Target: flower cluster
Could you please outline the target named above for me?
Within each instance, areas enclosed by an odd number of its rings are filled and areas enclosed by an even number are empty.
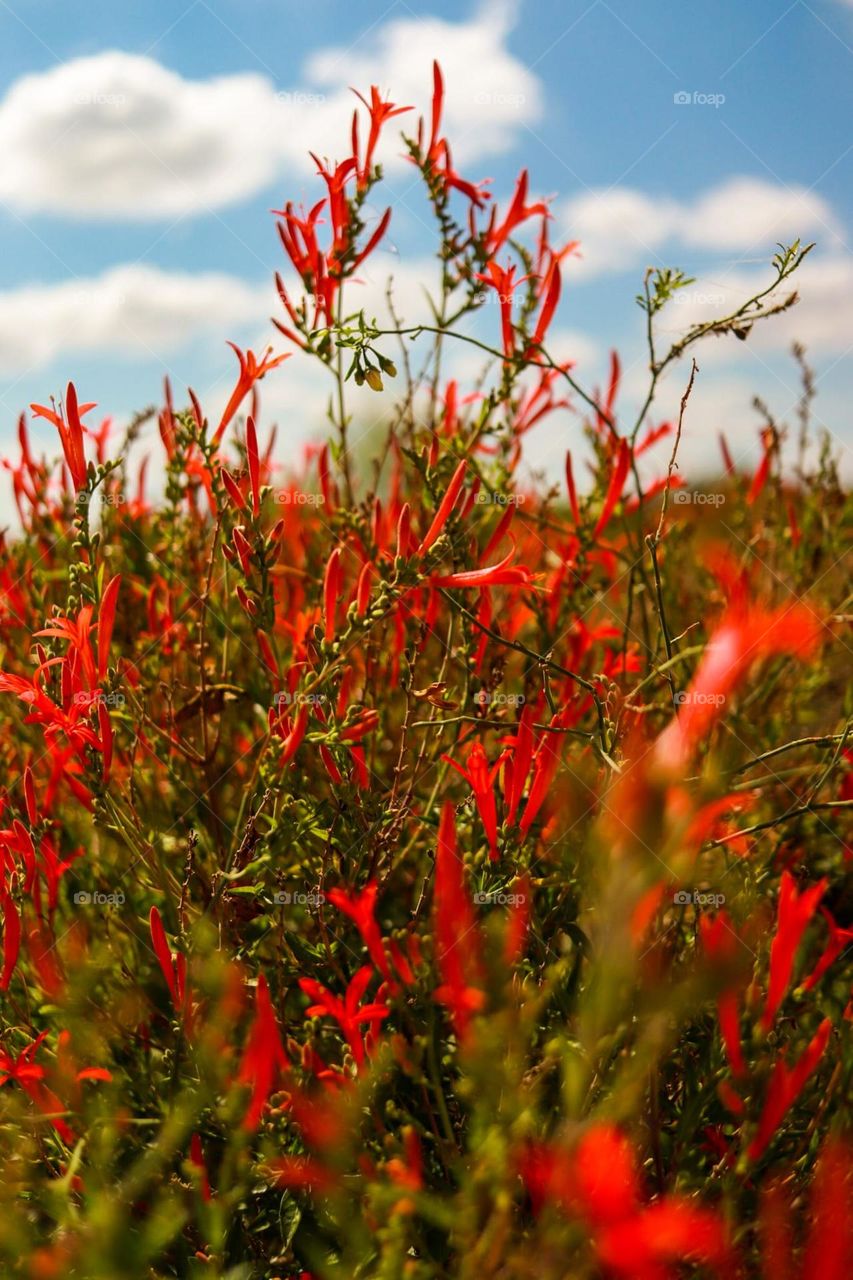
[[[506,206],[456,169],[443,128],[444,83],[435,65],[431,111],[403,142],[440,232],[441,283],[431,325],[405,330],[359,309],[359,269],[388,231],[390,208],[369,226],[388,122],[408,112],[373,87],[356,108],[343,162],[316,161],[319,200],[306,212],[288,201],[276,214],[282,246],[305,297],[277,276],[289,353],[236,351],[238,380],[218,415],[166,385],[160,411],[132,423],[125,442],[68,386],[61,405],[33,406],[7,467],[21,527],[0,541],[0,1115],[4,1160],[0,1271],[25,1278],[171,1276],[545,1280],[749,1275],[768,1280],[840,1280],[850,1274],[850,875],[853,742],[838,699],[848,667],[843,490],[827,448],[789,479],[781,425],[761,432],[758,467],[742,468],[723,439],[722,503],[676,503],[678,445],[689,424],[690,377],[678,421],[657,420],[656,379],[706,333],[738,333],[775,312],[766,291],[654,357],[649,396],[631,413],[615,352],[601,390],[547,348],[577,244],[552,244],[550,211],[523,171]],[[329,441],[283,458],[262,402],[261,379],[289,376],[288,359],[319,362],[336,380]],[[573,419],[587,444],[566,456],[559,483],[536,482],[523,467],[528,434],[560,431]],[[381,392],[387,433],[375,459],[358,451],[347,428]],[[163,454],[159,493],[125,446],[149,427]],[[455,340],[483,355],[483,375],[468,389],[447,362]],[[649,330],[683,276],[664,272],[645,283]],[[794,246],[774,258],[775,284],[787,279],[806,251]],[[33,430],[55,433],[58,457],[37,456]]]

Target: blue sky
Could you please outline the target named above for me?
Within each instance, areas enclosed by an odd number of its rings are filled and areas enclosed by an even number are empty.
[[[724,427],[748,455],[760,424],[748,408],[753,392],[764,396],[782,417],[791,410],[798,383],[785,349],[796,336],[806,343],[819,375],[819,416],[841,442],[852,438],[844,413],[852,390],[853,248],[853,4],[840,0],[689,0],[529,0],[481,5],[269,0],[150,0],[146,5],[0,0],[0,444],[6,446],[21,408],[57,393],[72,376],[84,396],[118,419],[156,398],[166,369],[179,389],[191,382],[212,411],[226,393],[233,369],[225,338],[258,345],[276,338],[266,318],[277,309],[271,274],[282,262],[269,209],[287,198],[314,200],[318,187],[303,152],[343,150],[348,115],[347,86],[377,80],[396,100],[426,104],[433,56],[443,60],[448,83],[448,133],[468,176],[490,175],[497,198],[508,195],[520,165],[529,167],[534,192],[552,197],[556,227],[583,241],[584,258],[567,266],[555,355],[576,356],[579,377],[600,382],[613,345],[624,355],[626,402],[642,392],[641,315],[633,301],[647,263],[681,265],[700,280],[672,320],[672,331],[757,279],[777,240],[799,233],[819,244],[802,275],[803,307],[752,343],[715,345],[702,360],[685,457],[700,466],[712,460],[715,431]],[[389,202],[398,201],[391,234],[372,268],[374,292],[391,272],[399,277],[401,297],[417,308],[416,276],[433,248],[410,170],[389,165]],[[269,420],[280,417],[294,449],[310,427],[304,407],[315,383],[293,360],[263,385]],[[533,461],[549,466],[565,450],[565,438],[532,441]],[[677,372],[667,392],[672,402],[685,378]]]

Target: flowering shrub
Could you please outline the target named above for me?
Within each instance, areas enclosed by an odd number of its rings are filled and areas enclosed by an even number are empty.
[[[317,164],[322,196],[308,212],[287,203],[276,217],[292,278],[277,277],[282,335],[331,371],[333,439],[282,475],[256,387],[288,354],[237,350],[238,379],[221,417],[210,422],[193,391],[181,408],[169,387],[156,420],[165,463],[163,497],[153,504],[127,458],[145,417],[116,442],[70,384],[61,406],[32,406],[59,433],[60,465],[35,457],[24,417],[10,473],[22,529],[4,538],[0,582],[2,749],[2,1274],[35,1277],[525,1278],[727,1276],[837,1280],[850,1274],[850,771],[845,500],[828,445],[814,465],[783,468],[784,427],[767,418],[758,470],[742,474],[723,440],[723,478],[691,490],[677,468],[694,367],[675,423],[654,417],[659,379],[707,335],[741,337],[793,301],[779,290],[807,250],[780,248],[762,294],[660,351],[657,318],[686,277],[650,270],[640,296],[649,338],[650,390],[637,418],[624,420],[616,355],[607,388],[594,392],[548,354],[548,333],[577,245],[553,245],[547,205],[531,201],[524,172],[506,209],[456,170],[441,126],[443,83],[436,67],[431,118],[408,130],[405,144],[436,219],[442,276],[431,325],[380,324],[357,307],[359,269],[384,238],[392,212],[369,222],[383,176],[374,156],[382,130],[405,111],[373,89],[355,115],[347,159]],[[521,484],[519,465],[529,430],[557,430],[571,412],[585,425],[587,458],[566,457],[565,484]],[[354,448],[352,383],[372,389],[385,411],[385,441],[373,461]],[[454,341],[474,346],[489,371],[470,389],[445,378],[443,360]]]

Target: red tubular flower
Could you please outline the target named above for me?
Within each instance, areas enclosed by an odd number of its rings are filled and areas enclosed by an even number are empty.
[[[443,807],[440,820],[435,863],[434,907],[436,958],[442,980],[433,997],[449,1009],[456,1033],[462,1040],[467,1036],[473,1014],[482,1009],[485,998],[480,984],[482,979],[480,953],[481,939],[465,884],[463,864],[457,852],[453,803],[447,800]]]
[[[598,428],[603,429],[609,426],[613,430],[613,412],[621,378],[621,366],[618,354],[614,349],[611,353],[611,364],[608,390],[598,416]]]
[[[331,644],[335,636],[335,612],[341,588],[340,548],[335,548],[330,556],[325,570],[323,594],[324,600],[324,639],[326,644]]]
[[[272,348],[268,348],[259,361],[251,350],[247,350],[245,354],[234,343],[228,342],[238,357],[239,371],[237,383],[223,413],[213,438],[213,443],[218,444],[228,424],[234,416],[245,397],[266,374],[289,358],[289,353],[273,357]]]
[[[50,1117],[51,1126],[69,1146],[75,1141],[75,1136],[69,1125],[60,1116],[66,1108],[60,1098],[44,1084],[45,1069],[34,1062],[35,1055],[48,1033],[43,1032],[15,1058],[0,1048],[0,1087],[12,1080],[18,1083],[40,1112]]]
[[[566,459],[566,473],[567,489],[572,517],[576,528],[580,528],[581,520],[572,466],[571,452],[567,452]]]
[[[756,470],[749,490],[746,497],[747,504],[752,505],[756,502],[766,485],[770,472],[770,468],[775,446],[775,439],[772,430],[767,429],[763,434],[763,454]]]
[[[428,530],[417,550],[417,556],[422,557],[432,546],[439,536],[447,522],[455,506],[463,487],[467,465],[467,460],[463,459],[458,465],[454,473]],[[398,554],[406,554],[399,547],[400,538],[398,537]],[[408,512],[408,504],[403,510]],[[403,518],[403,512],[401,512],[401,523]]]
[[[40,985],[53,1001],[57,1001],[62,997],[65,987],[65,977],[58,959],[58,953],[56,949],[56,938],[41,920],[35,920],[26,929],[26,941],[30,962],[36,973]]]
[[[849,1143],[831,1136],[825,1143],[817,1163],[811,1194],[811,1226],[803,1263],[802,1280],[848,1280],[853,1262],[853,1154]],[[777,1280],[772,1274],[767,1280]]]
[[[515,353],[515,339],[512,321],[512,303],[514,290],[531,277],[526,275],[515,281],[515,273],[517,269],[514,264],[503,268],[491,259],[487,265],[489,275],[478,274],[477,278],[495,290],[499,303],[501,319],[503,350],[506,358],[511,359]]]
[[[367,189],[373,173],[375,150],[383,127],[388,120],[413,109],[409,106],[397,106],[391,102],[383,99],[377,86],[372,85],[370,91],[370,101],[364,98],[362,94],[354,90],[355,94],[368,110],[370,117],[370,127],[364,161],[359,165],[357,126],[357,115],[353,116],[353,153],[356,163],[358,189],[361,194]]]
[[[506,812],[506,823],[511,826],[515,820],[533,757],[534,737],[532,726],[532,711],[526,704],[521,713],[516,734],[511,740],[513,750],[507,753],[504,765],[504,797]]]
[[[0,879],[0,904],[3,914],[3,964],[0,976],[0,990],[7,991],[15,970],[20,950],[21,932],[21,922],[16,905],[4,884]]]
[[[190,1141],[189,1154],[190,1163],[198,1170],[200,1189],[202,1197],[205,1202],[210,1202],[212,1197],[208,1172],[204,1156],[200,1137],[198,1133],[193,1133]]]
[[[720,447],[723,459],[724,467],[728,476],[734,476],[736,468],[730,452],[726,438],[724,434],[720,432],[719,437]]]
[[[769,655],[787,653],[803,659],[815,649],[820,635],[820,621],[809,607],[797,604],[770,611],[760,606],[736,601],[726,613],[711,637],[677,715],[658,738],[655,751],[658,762],[665,768],[680,769],[684,767],[701,741],[717,721],[727,698],[746,676],[753,662]]]
[[[853,929],[844,929],[839,927],[832,916],[824,907],[820,909],[827,922],[829,930],[829,940],[825,949],[814,968],[802,985],[803,991],[810,991],[814,989],[824,974],[831,966],[835,960],[853,940]]]
[[[494,782],[500,766],[500,761],[490,769],[484,749],[478,741],[470,746],[465,769],[446,754],[441,758],[451,765],[471,786],[477,808],[489,842],[491,861],[498,859],[496,805],[494,791]]]
[[[373,570],[370,561],[366,561],[363,566],[358,578],[356,592],[356,605],[357,615],[360,619],[365,616],[370,600],[371,577]]]
[[[121,575],[117,574],[109,582],[105,588],[101,597],[97,627],[97,637],[98,679],[103,680],[106,675],[109,661],[109,653],[115,619],[118,593],[121,583]]]
[[[186,986],[186,958],[182,953],[172,953],[168,943],[160,914],[157,908],[152,906],[149,917],[150,930],[154,951],[170,993],[175,1011],[180,1014],[187,1015],[189,1008],[188,994]]]
[[[316,980],[304,978],[299,980],[300,989],[315,1002],[306,1010],[307,1017],[330,1016],[336,1020],[350,1048],[357,1066],[363,1066],[370,1045],[371,1035],[366,1040],[361,1028],[365,1023],[371,1031],[391,1012],[385,1003],[379,999],[365,1004],[360,1003],[373,976],[374,972],[371,965],[364,965],[349,983],[344,998],[337,997]]]
[[[476,570],[463,571],[446,575],[435,575],[430,578],[431,585],[435,587],[480,588],[502,585],[528,586],[533,578],[531,572],[526,566],[510,564],[515,553],[514,546],[506,557],[496,565],[484,567]]]
[[[270,1094],[279,1078],[287,1071],[289,1065],[282,1043],[265,976],[260,973],[256,987],[254,1016],[243,1054],[237,1078],[238,1083],[251,1085],[251,1094],[246,1113],[243,1119],[243,1128],[253,1132],[259,1125]]]
[[[235,526],[232,535],[232,544],[239,560],[243,573],[247,578],[250,576],[252,568],[252,548],[246,537],[242,526]]]
[[[330,889],[327,895],[329,901],[353,921],[376,968],[387,981],[392,981],[392,978],[381,935],[375,916],[375,909],[378,892],[378,884],[372,880],[360,894],[342,889]]]
[[[433,62],[433,89],[430,138],[427,150],[423,151],[424,119],[419,120],[418,137],[419,160],[432,181],[445,188],[454,188],[468,198],[474,208],[481,208],[489,196],[479,189],[484,183],[475,185],[463,179],[453,168],[449,145],[440,135],[444,96],[443,76],[438,61]]]
[[[280,761],[282,767],[289,763],[295,754],[304,737],[307,728],[309,711],[308,703],[304,701],[299,704],[295,715],[292,719],[286,716],[277,718],[274,726],[276,730],[283,739]]]
[[[257,437],[255,423],[253,416],[249,414],[246,425],[246,452],[252,498],[252,509],[253,515],[256,519],[260,512],[260,464]]]
[[[720,1268],[733,1260],[722,1220],[715,1214],[680,1196],[666,1196],[650,1204],[644,1204],[634,1153],[627,1137],[612,1125],[600,1122],[589,1129],[573,1153],[554,1145],[531,1145],[522,1156],[521,1171],[537,1208],[554,1201],[568,1216],[581,1216],[588,1224],[599,1261],[610,1273],[636,1280],[664,1280],[675,1273],[668,1265],[688,1261]]]
[[[599,1260],[615,1274],[629,1277],[633,1280],[662,1280],[665,1276],[677,1274],[666,1265],[684,1262],[703,1263],[714,1267],[717,1275],[721,1277],[727,1274],[732,1262],[732,1253],[722,1219],[715,1212],[697,1206],[685,1198],[670,1196],[648,1206],[634,1216],[607,1227],[596,1240]]]
[[[504,960],[509,968],[513,968],[523,958],[529,930],[532,907],[532,891],[529,877],[526,872],[516,883],[512,890],[516,900],[511,906],[504,941]]]
[[[630,445],[627,439],[622,438],[619,442],[616,458],[613,464],[610,478],[601,511],[593,531],[592,537],[595,541],[607,525],[612,515],[613,511],[621,496],[630,465],[631,455]]]
[[[485,246],[490,256],[494,256],[521,223],[536,215],[541,215],[544,219],[549,216],[548,207],[543,201],[530,205],[526,204],[528,188],[528,172],[524,168],[519,175],[513,197],[504,220],[496,227],[496,212],[493,208],[491,223],[485,237]]]
[[[760,1023],[767,1031],[771,1027],[791,980],[797,948],[807,927],[814,915],[828,883],[825,878],[798,895],[794,878],[785,870],[782,875],[778,905],[777,926],[770,952],[770,971],[766,1004]]]
[[[23,782],[26,808],[29,821],[31,826],[36,826],[39,820],[32,770],[29,765],[24,769]]]
[[[721,1034],[730,1066],[735,1076],[741,1078],[746,1075],[747,1069],[742,1050],[740,1031],[740,1008],[738,986],[726,990],[718,997],[717,1008]],[[712,959],[730,964],[740,944],[732,923],[726,912],[720,910],[713,918],[703,913],[699,920],[700,935],[706,952]]]
[[[530,358],[534,358],[534,352],[544,342],[547,331],[550,325],[559,302],[561,290],[561,275],[559,263],[555,260],[551,265],[543,283],[542,294],[543,301],[535,330],[526,354]]]
[[[832,1030],[831,1020],[826,1018],[795,1065],[790,1069],[782,1059],[776,1062],[770,1080],[764,1106],[758,1122],[758,1127],[747,1153],[750,1160],[756,1161],[765,1150],[786,1113],[797,1099],[822,1058]]]
[[[68,382],[65,401],[65,418],[49,408],[35,404],[30,406],[36,416],[45,418],[53,423],[59,432],[64,455],[76,491],[84,491],[87,486],[87,465],[84,452],[82,416],[96,406],[92,403],[78,405],[76,391],[73,383]]]

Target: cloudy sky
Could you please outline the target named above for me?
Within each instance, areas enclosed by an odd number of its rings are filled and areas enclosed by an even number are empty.
[[[725,429],[746,459],[760,424],[749,403],[759,393],[783,419],[797,401],[797,374],[788,353],[794,338],[806,344],[818,376],[818,416],[841,443],[852,443],[853,247],[853,2],[834,0],[688,0],[487,0],[481,5],[460,0],[310,0],[153,0],[135,7],[97,0],[0,0],[0,449],[8,447],[19,411],[60,392],[68,378],[116,420],[157,399],[164,372],[179,390],[192,384],[212,414],[227,396],[234,366],[225,338],[256,346],[275,340],[272,274],[282,263],[270,209],[290,198],[312,204],[319,192],[306,149],[340,156],[353,103],[350,87],[378,84],[398,102],[426,106],[432,57],[441,59],[448,87],[447,129],[456,159],[470,177],[490,176],[496,197],[505,198],[524,164],[536,194],[551,197],[556,229],[582,242],[583,256],[568,263],[553,351],[577,360],[577,375],[589,385],[602,382],[612,346],[623,355],[627,404],[643,387],[642,317],[634,302],[646,265],[676,265],[699,277],[665,323],[671,333],[764,279],[776,242],[799,235],[818,244],[801,273],[801,306],[744,344],[720,341],[703,351],[684,458],[697,468],[714,459],[716,431]],[[407,319],[422,315],[420,281],[434,279],[430,222],[413,175],[392,144],[385,153],[393,225],[364,282],[368,307],[392,274]],[[294,358],[262,384],[264,417],[280,421],[282,449],[297,452],[323,407],[312,373]],[[547,465],[562,457],[575,429],[567,422],[532,441],[532,460]],[[661,412],[679,397],[687,370],[676,371]],[[52,448],[49,428],[39,426],[36,438]],[[458,357],[459,372],[473,371],[470,356]],[[10,505],[1,493],[0,523]]]

